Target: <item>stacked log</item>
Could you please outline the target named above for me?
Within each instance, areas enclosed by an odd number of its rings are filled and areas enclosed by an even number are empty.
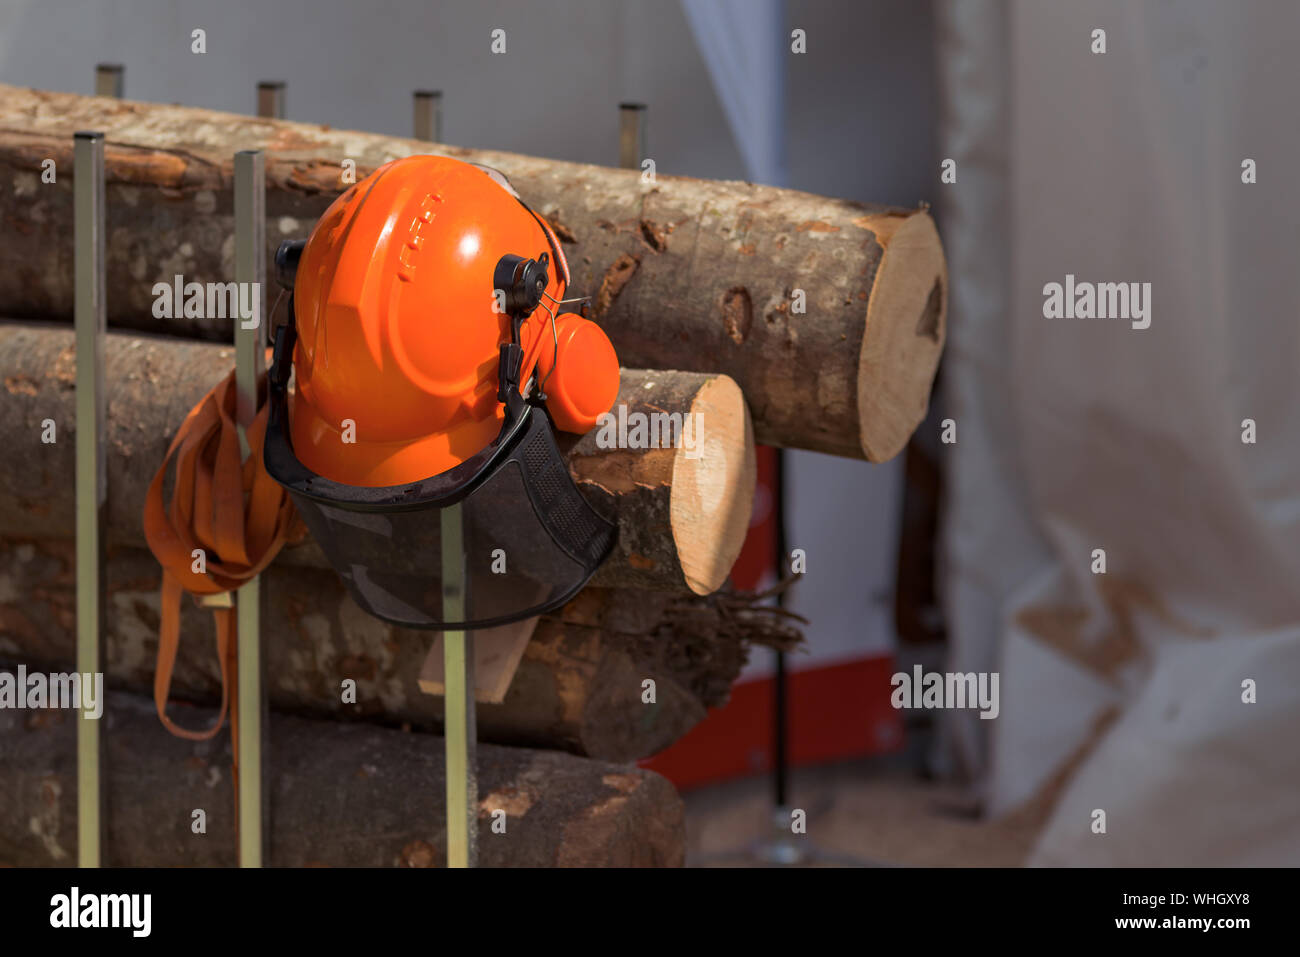
[[[266,153],[267,264],[281,239],[303,237],[334,197],[352,181],[392,158],[434,151],[501,169],[535,209],[552,220],[570,261],[574,290],[593,296],[596,316],[628,367],[722,373],[733,378],[750,402],[757,442],[883,461],[898,453],[923,417],[946,331],[947,272],[934,223],[925,211],[873,206],[769,187],[618,170],[184,107],[137,103],[0,86],[0,188],[7,192],[0,235],[0,315],[65,320],[72,312],[72,133],[100,129],[106,136],[108,310],[111,324],[231,341],[228,320],[153,318],[153,287],[158,281],[228,281],[233,278],[233,152],[258,148]],[[54,160],[57,180],[44,183],[45,160]]]
[[[585,292],[625,366],[616,412],[699,423],[671,447],[614,448],[596,431],[561,444],[581,492],[619,524],[619,545],[586,591],[538,621],[503,701],[478,704],[480,820],[482,864],[681,864],[683,841],[680,799],[664,779],[620,765],[666,748],[726,698],[752,644],[792,649],[801,637],[785,615],[722,588],[747,530],[753,500],[755,441],[882,461],[898,453],[923,417],[946,330],[946,265],[928,213],[860,204],[767,187],[658,176],[207,111],[0,87],[0,317],[0,384],[6,411],[0,430],[0,661],[70,671],[74,644],[74,354],[72,334],[72,132],[92,128],[106,133],[107,299],[110,325],[107,349],[108,668],[116,688],[108,710],[109,864],[233,863],[230,789],[213,787],[228,770],[227,744],[181,742],[165,734],[146,698],[157,648],[159,568],[145,548],[140,516],[147,487],[184,415],[233,365],[230,319],[154,317],[155,282],[226,282],[233,278],[233,152],[257,148],[266,154],[267,265],[281,239],[302,238],[341,189],[392,158],[433,151],[498,168],[555,228],[571,265],[573,292]],[[441,699],[418,692],[417,679],[431,636],[369,618],[353,603],[313,542],[290,543],[263,576],[270,752],[271,864],[435,864],[443,862]],[[0,863],[67,863],[75,811],[72,715],[0,713]],[[173,687],[176,697],[208,706],[221,687],[206,611],[186,605]],[[175,706],[182,724],[204,725],[203,707]],[[195,838],[191,812],[206,809],[209,834]],[[506,836],[489,825],[504,810]]]
[[[722,585],[740,549],[751,513],[755,475],[754,440],[744,398],[730,378],[712,374],[624,370],[617,404],[635,412],[698,416],[698,434],[667,448],[625,449],[602,447],[595,431],[569,447],[570,472],[595,505],[619,524],[619,543],[597,578],[597,584],[709,594]],[[75,351],[72,331],[65,326],[0,321],[0,381],[7,415],[0,423],[0,439],[11,454],[0,459],[0,491],[12,505],[0,511],[0,534],[68,538],[74,531],[74,505]],[[186,412],[233,367],[233,347],[177,339],[110,334],[106,342],[105,371],[109,413],[105,446],[108,459],[108,545],[145,545],[141,516],[148,486]],[[320,550],[308,540],[285,550],[286,561],[328,568]]]
[[[799,641],[798,631],[771,610],[752,606],[725,594],[708,598],[641,590],[588,588],[567,605],[539,621],[503,702],[477,705],[479,735],[484,741],[558,749],[609,761],[631,761],[651,755],[673,743],[705,716],[708,708],[723,705],[753,643],[790,649]],[[400,627],[367,616],[350,599],[333,571],[276,562],[264,575],[262,629],[265,636],[267,692],[272,709],[310,717],[368,721],[438,731],[442,720],[442,700],[420,692],[416,681],[433,635]],[[73,542],[69,539],[20,539],[0,537],[0,660],[53,671],[72,670],[75,659],[75,584]],[[149,551],[136,548],[115,549],[107,565],[107,678],[119,687],[145,694],[152,688],[158,634],[160,569]],[[182,640],[172,688],[175,696],[205,704],[220,700],[220,676],[210,613],[187,601],[182,610]],[[643,681],[654,681],[654,701],[643,700]],[[355,681],[355,700],[344,701],[344,681]]]
[[[445,773],[442,741],[432,736],[359,724],[309,720],[275,714],[264,729],[270,772],[266,793],[270,812],[268,866],[441,866],[445,861]],[[556,752],[482,745],[478,750],[480,866],[679,866],[683,861],[683,807],[670,783],[651,772]],[[150,701],[133,695],[110,693],[105,708],[107,833],[103,858],[109,866],[234,866],[236,846],[228,737],[197,743],[172,737],[157,721]],[[75,711],[22,711],[0,710],[0,865],[71,867],[77,858]],[[213,711],[174,706],[177,719],[197,727],[211,723]]]
[[[662,750],[723,701],[758,631],[742,617],[723,615],[696,594],[715,591],[730,569],[748,521],[754,485],[753,440],[743,396],[727,376],[625,370],[620,404],[629,410],[702,417],[700,441],[638,451],[605,447],[592,435],[567,443],[568,462],[580,488],[620,524],[620,546],[601,572],[605,581],[640,584],[654,590],[588,590],[559,612],[540,621],[504,702],[479,706],[481,739],[567,750],[591,757],[630,761]],[[76,614],[72,548],[75,349],[66,325],[0,322],[0,376],[9,415],[0,430],[12,453],[0,462],[0,484],[9,507],[0,510],[6,602],[0,603],[0,659],[62,671],[72,668]],[[108,471],[108,656],[110,676],[130,690],[148,691],[156,652],[160,570],[143,545],[139,516],[149,482],[185,412],[230,367],[231,350],[214,343],[112,334],[105,350],[110,412],[105,446]],[[305,543],[286,550],[264,577],[269,702],[273,708],[300,714],[359,718],[437,731],[442,701],[416,692],[416,677],[430,637],[369,618],[351,601],[315,546]],[[173,684],[178,695],[209,702],[219,694],[220,677],[206,613],[191,605],[184,611],[182,652]],[[21,806],[25,778],[13,777],[0,787],[0,799]],[[566,850],[569,863],[605,862],[603,843],[594,840],[585,859]],[[645,812],[652,824],[673,813],[659,789],[659,800]],[[346,702],[340,692],[345,680],[356,682],[356,697]],[[788,647],[798,636],[779,627],[772,633]],[[647,678],[655,683],[653,700],[642,697]]]

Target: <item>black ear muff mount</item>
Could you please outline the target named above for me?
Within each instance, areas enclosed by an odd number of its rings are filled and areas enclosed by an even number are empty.
[[[521,319],[527,318],[541,302],[549,282],[549,256],[544,252],[538,260],[529,259],[513,254],[505,254],[498,263],[494,271],[494,288],[504,296],[503,308],[506,314]]]
[[[294,287],[298,266],[307,240],[283,240],[277,249],[275,257],[275,263],[277,279],[282,288],[291,291]]]
[[[519,388],[523,357],[520,332],[523,322],[535,311],[545,295],[549,279],[548,269],[549,255],[544,253],[536,260],[506,253],[499,261],[494,271],[494,287],[497,295],[503,298],[502,306],[511,319],[512,336],[511,341],[500,346],[498,400],[509,405],[519,401]]]

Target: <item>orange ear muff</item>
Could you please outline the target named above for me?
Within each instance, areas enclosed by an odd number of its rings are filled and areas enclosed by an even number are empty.
[[[582,434],[595,427],[600,416],[611,409],[618,395],[620,381],[619,364],[614,348],[601,328],[593,322],[573,313],[565,313],[555,319],[555,332],[558,343],[558,358],[548,377],[542,372],[547,400],[547,408],[557,428],[563,431]],[[550,352],[554,348],[549,336],[543,332],[545,352],[538,365],[545,369],[549,367]]]

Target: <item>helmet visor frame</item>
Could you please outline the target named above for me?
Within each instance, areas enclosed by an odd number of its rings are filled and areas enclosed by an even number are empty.
[[[288,414],[288,384],[295,336],[292,319],[276,331],[276,347],[268,384],[269,415],[264,444],[264,464],[269,474],[288,491],[305,523],[359,606],[376,617],[404,627],[433,630],[483,629],[525,619],[554,609],[573,598],[614,548],[618,529],[587,502],[570,475],[546,412],[510,389],[501,430],[491,443],[456,467],[407,485],[375,487],[354,486],[331,481],[300,462],[293,450]],[[443,579],[444,562],[460,562]]]

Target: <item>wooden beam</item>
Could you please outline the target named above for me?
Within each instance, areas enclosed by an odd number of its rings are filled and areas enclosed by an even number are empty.
[[[476,701],[497,704],[504,700],[539,620],[535,617],[518,622],[474,632],[473,644],[474,654],[473,671],[475,684],[474,695]],[[420,690],[426,694],[443,696],[446,688],[445,645],[443,632],[435,632],[431,647],[420,670],[418,682]]]

